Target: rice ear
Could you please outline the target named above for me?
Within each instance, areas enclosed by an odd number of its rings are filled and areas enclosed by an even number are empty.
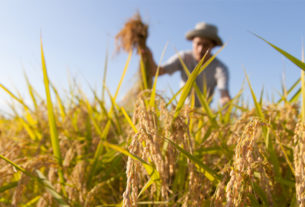
[[[134,49],[136,49],[138,54],[140,53],[140,50],[146,48],[146,40],[148,36],[148,25],[143,23],[140,15],[138,11],[134,16],[127,21],[124,26],[116,36],[115,35],[116,51],[118,52],[122,49],[127,52],[129,52]]]

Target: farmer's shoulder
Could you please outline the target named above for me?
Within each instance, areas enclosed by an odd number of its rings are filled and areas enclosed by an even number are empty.
[[[192,62],[196,61],[194,58],[193,54],[191,50],[186,50],[178,52],[175,56],[177,57],[175,58],[181,58],[186,64]]]
[[[217,57],[213,60],[212,64],[214,64],[215,68],[219,68],[218,69],[227,71],[228,69],[227,65],[222,61],[218,58]]]
[[[180,57],[183,61],[189,60],[188,59],[192,58],[192,54],[191,51],[181,51],[177,52],[174,54],[169,58],[169,62],[175,62],[173,61],[181,62],[179,61]]]
[[[190,50],[184,50],[182,51],[181,51],[178,53],[181,57],[186,58],[194,58],[193,55],[192,51]]]

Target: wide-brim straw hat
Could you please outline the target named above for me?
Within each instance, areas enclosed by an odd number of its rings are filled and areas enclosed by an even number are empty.
[[[191,40],[195,37],[201,37],[208,38],[212,40],[216,43],[217,46],[222,46],[223,44],[222,40],[221,39],[218,35],[218,30],[216,26],[214,25],[203,22],[199,22],[201,23],[197,23],[194,29],[186,33],[186,39]]]

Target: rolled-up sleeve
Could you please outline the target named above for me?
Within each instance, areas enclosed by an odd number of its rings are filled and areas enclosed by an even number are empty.
[[[169,58],[166,63],[162,65],[162,66],[166,72],[166,73],[171,75],[172,74],[177,71],[181,71],[183,69],[181,63],[179,59],[179,55],[182,58],[182,60],[184,59],[184,55],[183,53],[179,53],[179,54],[180,55],[176,54]]]
[[[228,69],[225,65],[221,64],[222,65],[217,66],[216,70],[216,74],[217,88],[220,90],[228,90],[229,88],[228,84],[229,80],[229,73]]]

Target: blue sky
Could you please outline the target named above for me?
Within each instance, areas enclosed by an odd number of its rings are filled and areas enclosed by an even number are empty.
[[[272,1],[264,0],[209,0],[150,0],[85,0],[44,0],[12,1],[0,0],[0,82],[13,91],[19,91],[26,100],[30,101],[25,88],[24,72],[28,75],[31,82],[39,93],[43,95],[43,86],[40,55],[40,34],[42,37],[49,76],[63,95],[68,88],[69,75],[75,78],[90,98],[91,94],[88,84],[100,91],[106,51],[109,50],[109,58],[107,80],[107,85],[113,94],[118,83],[127,59],[127,53],[114,54],[114,37],[124,24],[138,10],[143,19],[149,26],[149,32],[148,45],[151,49],[157,62],[167,41],[168,45],[164,58],[163,63],[178,50],[191,50],[191,43],[184,38],[185,33],[193,28],[197,22],[205,21],[218,26],[220,36],[227,45],[218,57],[228,66],[230,73],[230,92],[232,96],[236,95],[241,87],[245,77],[244,70],[248,73],[255,92],[258,96],[263,87],[266,95],[265,99],[273,97],[278,98],[277,91],[281,90],[282,79],[284,72],[287,86],[291,85],[299,76],[300,70],[263,42],[248,31],[255,32],[295,56],[301,58],[302,39],[305,34],[305,2],[300,0],[276,0]],[[159,78],[158,89],[168,95],[171,87],[175,92],[179,88],[180,74],[175,74],[171,76],[166,75]],[[138,63],[138,57],[134,54],[119,97],[123,97],[134,81]],[[0,91],[0,109],[7,110],[6,104],[9,99],[4,91]],[[244,98],[250,99],[249,87],[245,87]],[[217,105],[217,93],[213,105]]]

